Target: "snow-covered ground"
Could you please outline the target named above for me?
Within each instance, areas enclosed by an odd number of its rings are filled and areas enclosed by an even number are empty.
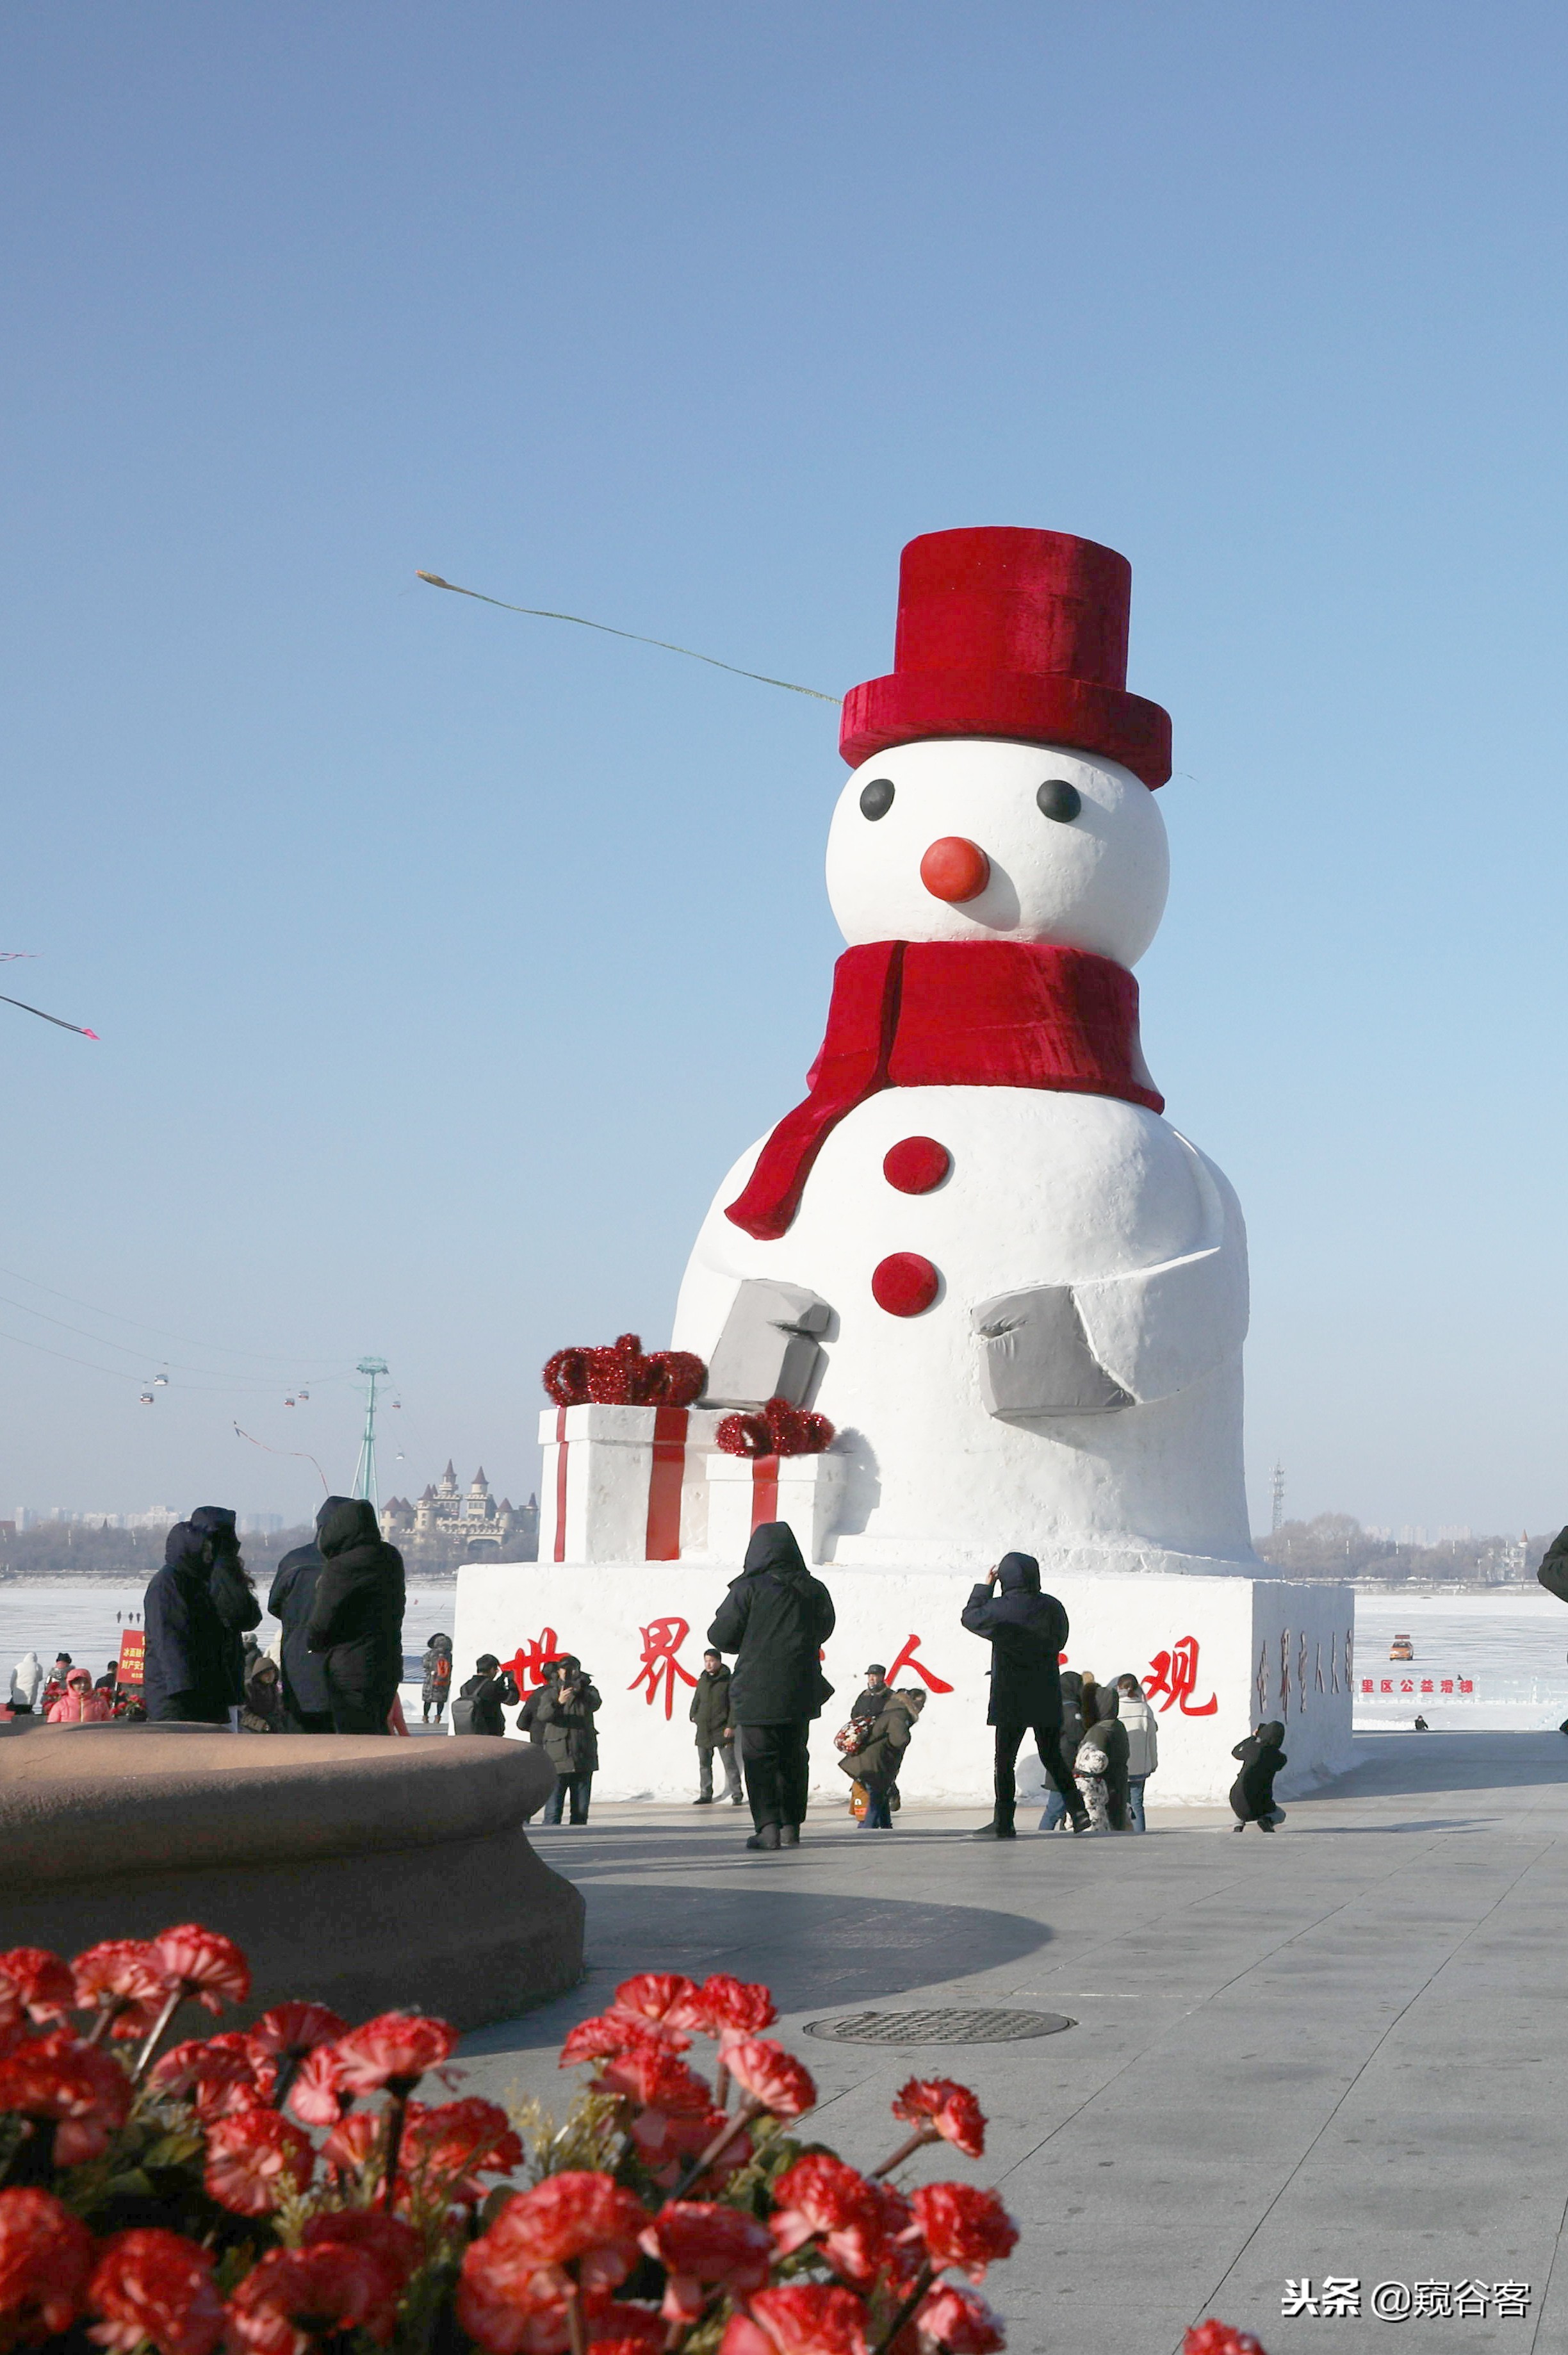
[[[1496,1728],[1531,1730],[1556,1726],[1568,1716],[1568,1608],[1538,1587],[1405,1598],[1356,1595],[1355,1724],[1371,1729],[1407,1725],[1419,1711],[1435,1730]],[[1396,1634],[1410,1636],[1414,1657],[1405,1664],[1388,1657]]]
[[[35,1584],[0,1582],[0,1700],[8,1685],[11,1666],[29,1648],[37,1651],[47,1671],[59,1650],[69,1651],[75,1664],[89,1667],[96,1678],[118,1656],[120,1636],[132,1614],[142,1611],[143,1586],[51,1580]],[[405,1629],[404,1711],[411,1730],[418,1731],[420,1711],[419,1655],[431,1633],[452,1631],[455,1608],[455,1582],[425,1579],[411,1591]],[[275,1649],[280,1623],[265,1614],[256,1634],[264,1649]]]

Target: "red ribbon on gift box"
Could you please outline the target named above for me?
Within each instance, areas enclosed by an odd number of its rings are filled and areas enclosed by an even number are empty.
[[[679,1559],[681,1495],[688,1420],[687,1409],[679,1407],[656,1407],[650,1475],[645,1541],[646,1558],[650,1561],[674,1561]]]
[[[777,1454],[752,1458],[752,1529],[777,1519],[780,1458]]]
[[[656,1408],[645,1542],[646,1558],[651,1561],[679,1560],[681,1497],[688,1422],[688,1411],[682,1408]],[[569,1445],[566,1435],[566,1407],[558,1407],[556,1422],[557,1456],[553,1560],[559,1563],[565,1560],[567,1512]]]

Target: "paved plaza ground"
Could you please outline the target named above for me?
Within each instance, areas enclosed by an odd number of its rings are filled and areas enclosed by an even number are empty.
[[[1008,2319],[1013,2355],[1168,2355],[1187,2324],[1212,2312],[1258,2333],[1267,2350],[1363,2350],[1394,2335],[1384,2321],[1280,2317],[1286,2278],[1531,2285],[1529,2318],[1406,2319],[1392,2342],[1407,2350],[1568,2349],[1568,2263],[1552,2274],[1568,2195],[1568,1742],[1556,1733],[1360,1735],[1357,1768],[1318,1796],[1289,1802],[1289,1822],[1271,1839],[1210,1811],[1151,1809],[1148,1836],[970,1842],[974,1815],[908,1808],[892,1835],[863,1835],[838,1811],[814,1814],[798,1852],[749,1856],[739,1811],[605,1807],[586,1830],[538,1831],[539,1851],[588,1898],[588,1977],[574,1995],[467,2040],[472,2091],[568,2097],[553,2060],[560,2036],[634,1970],[660,1967],[767,1980],[782,2007],[778,2034],[808,2062],[822,2094],[815,2128],[851,2160],[872,2165],[892,2146],[889,2097],[911,2073],[953,2074],[976,2086],[992,2123],[982,2163],[921,2153],[911,2176],[960,2175],[998,2186],[1024,2236],[985,2290]],[[891,2048],[824,2043],[806,2023],[868,2009],[997,2005],[1065,2012],[1071,2030],[1025,2042]]]

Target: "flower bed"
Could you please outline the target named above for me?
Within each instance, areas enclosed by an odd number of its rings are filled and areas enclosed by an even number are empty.
[[[983,2156],[986,2122],[971,2092],[949,2080],[910,2080],[892,2105],[904,2133],[891,2154],[865,2173],[802,2134],[816,2089],[801,2062],[763,2033],[776,2019],[769,1990],[728,1978],[645,1973],[622,1984],[609,2010],[570,2032],[560,2063],[592,2071],[560,2126],[533,2104],[516,2117],[477,2097],[419,2101],[419,2088],[453,2091],[455,2031],[438,2019],[390,2012],[353,2029],[319,2003],[284,2002],[249,2029],[167,2041],[181,2007],[245,2002],[250,1969],[232,1941],[193,1923],[148,1941],[106,1941],[69,1962],[38,1948],[0,1953],[0,2351],[54,2343],[129,2355],[311,2355],[390,2347],[406,2355],[988,2355],[1005,2344],[1001,2322],[973,2290],[1019,2238],[996,2192],[955,2180],[901,2190],[890,2178],[916,2149],[940,2139],[971,2159]],[[1256,2340],[1211,2320],[1188,2334],[1188,2355],[1263,2355]],[[709,2078],[685,2058],[697,2037],[716,2048]]]

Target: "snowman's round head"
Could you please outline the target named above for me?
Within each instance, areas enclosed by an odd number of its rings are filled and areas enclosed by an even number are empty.
[[[1153,792],[1118,762],[1080,752],[995,739],[935,739],[909,742],[872,756],[849,775],[833,817],[827,855],[827,884],[835,917],[850,945],[886,940],[1008,940],[1082,948],[1131,967],[1155,937],[1169,881],[1167,837]]]

